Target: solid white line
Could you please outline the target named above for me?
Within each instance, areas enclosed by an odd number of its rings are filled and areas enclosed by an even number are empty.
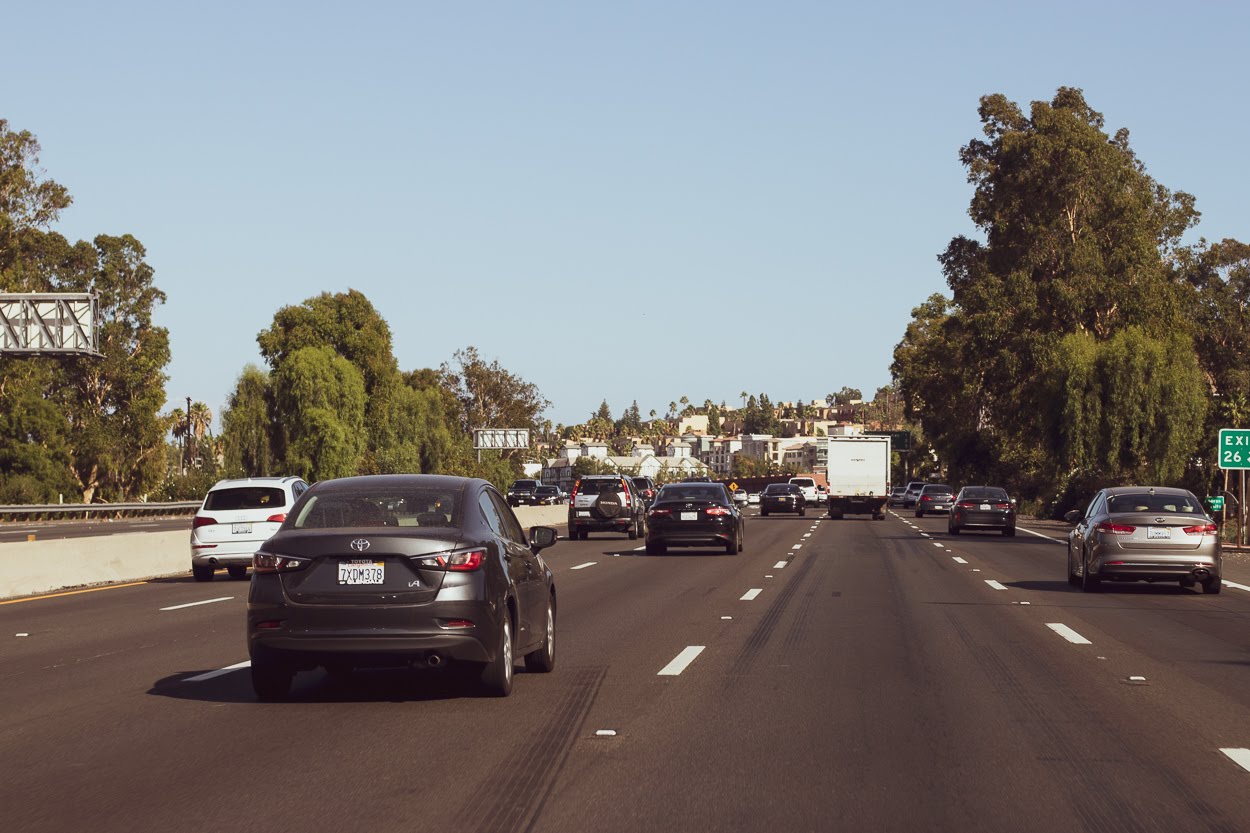
[[[779,561],[774,565],[774,569],[780,569],[785,567],[787,563],[786,561]]]
[[[754,588],[747,591],[740,599],[742,601],[748,601],[753,600],[762,593],[762,589]]]
[[[962,564],[967,564],[968,562],[964,559],[955,555],[952,559],[956,562]]]
[[[220,597],[206,600],[166,607],[158,609],[161,611],[171,611],[201,605],[225,601],[234,599],[236,597]]]
[[[1250,749],[1242,748],[1221,748],[1220,751],[1244,769],[1250,772]]]
[[[586,568],[590,566],[594,566],[598,562],[588,562],[569,568],[572,570],[580,570]]]
[[[1008,588],[997,581],[993,580],[985,580],[985,582],[992,588],[996,590],[1007,590]]]
[[[213,671],[197,675],[186,679],[184,682],[199,682],[204,681],[250,666],[250,660]]]
[[[704,651],[706,646],[689,646],[684,649],[669,663],[656,674],[659,676],[675,676],[679,675]]]
[[[1053,538],[1044,534],[1022,527],[1017,527],[1018,530],[1056,543],[1063,544],[1067,543],[1065,540]]]
[[[1222,584],[1228,587],[1240,590],[1246,591],[1250,591],[1250,586],[1245,585],[1225,580],[1222,580]]]
[[[1093,643],[1069,627],[1061,623],[1046,623],[1047,627],[1061,636],[1068,641],[1074,644],[1091,644]]]

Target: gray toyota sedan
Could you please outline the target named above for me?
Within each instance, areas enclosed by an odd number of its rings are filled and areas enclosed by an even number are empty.
[[[528,670],[544,672],[554,669],[556,597],[553,575],[539,552],[556,541],[556,530],[536,525],[526,535],[504,497],[487,481],[438,475],[382,475],[322,481],[308,489],[290,511],[280,530],[255,553],[247,610],[247,631],[253,688],[262,701],[286,697],[295,672],[320,666],[337,675],[358,667],[433,667],[458,664],[471,670],[487,693],[505,697],[511,692],[515,657],[523,656]]]
[[[1067,582],[1086,591],[1097,591],[1103,581],[1175,581],[1187,589],[1201,583],[1204,593],[1218,594],[1222,586],[1222,556],[1218,528],[1192,493],[1184,489],[1160,487],[1113,487],[1098,492],[1085,511],[1071,510],[1064,518],[1075,526],[1068,535]]]

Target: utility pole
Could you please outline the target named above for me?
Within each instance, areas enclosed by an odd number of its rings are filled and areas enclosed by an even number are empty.
[[[191,466],[191,447],[192,439],[191,428],[192,424],[191,419],[191,409],[192,399],[189,395],[186,399],[187,404],[186,419],[186,438],[185,442],[186,454],[186,467],[183,473],[189,473]]]

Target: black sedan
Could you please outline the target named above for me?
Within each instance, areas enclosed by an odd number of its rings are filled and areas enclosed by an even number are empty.
[[[260,700],[284,699],[296,672],[321,666],[338,675],[359,667],[432,667],[460,665],[469,669],[489,694],[506,697],[512,690],[514,658],[524,656],[527,669],[543,672],[553,670],[556,597],[552,573],[538,551],[556,542],[555,529],[533,526],[526,535],[501,493],[484,480],[432,475],[384,475],[321,481],[303,493],[276,534],[255,554],[247,610],[247,630],[253,688]]]
[[[1000,530],[1004,536],[1014,536],[1016,528],[1015,503],[1004,489],[997,487],[963,487],[956,497],[950,512],[947,531],[951,534],[959,534],[963,531],[971,529],[983,529]]]
[[[646,550],[648,554],[664,554],[670,546],[723,546],[726,554],[736,554],[743,550],[744,521],[724,485],[717,483],[691,483],[668,484],[660,488],[647,515]]]
[[[796,513],[800,516],[804,516],[806,512],[806,501],[799,486],[786,483],[774,483],[766,486],[760,497],[760,516],[767,516],[771,513],[781,512]]]

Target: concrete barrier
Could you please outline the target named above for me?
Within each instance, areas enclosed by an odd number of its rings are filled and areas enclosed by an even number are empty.
[[[190,574],[189,530],[120,534],[104,536],[0,543],[0,599],[31,595],[75,587],[141,580],[169,575]],[[538,525],[563,527],[567,520],[567,506],[517,507],[515,513],[523,528]]]

